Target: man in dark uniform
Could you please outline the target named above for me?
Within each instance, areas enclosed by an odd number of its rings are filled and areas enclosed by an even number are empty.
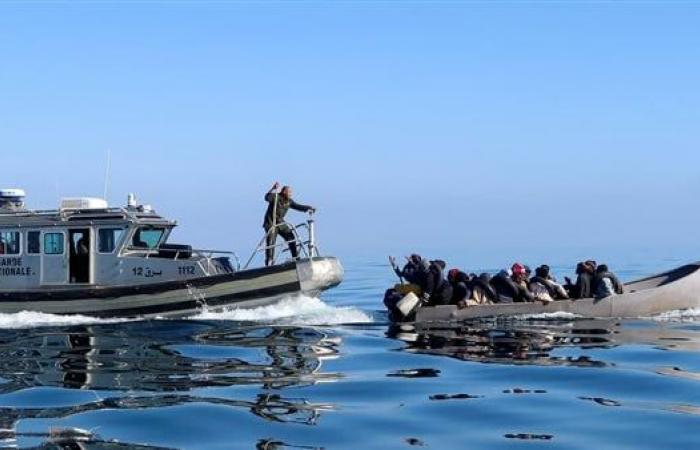
[[[284,217],[290,208],[298,211],[315,213],[315,208],[309,206],[296,203],[292,198],[292,190],[290,186],[284,186],[280,192],[278,192],[280,184],[276,181],[270,191],[265,195],[265,199],[268,203],[263,226],[266,232],[267,237],[266,242],[267,246],[265,264],[267,266],[273,264],[277,234],[281,235],[288,244],[292,257],[296,259],[298,256],[298,248],[295,240],[295,236],[288,224],[284,222]]]

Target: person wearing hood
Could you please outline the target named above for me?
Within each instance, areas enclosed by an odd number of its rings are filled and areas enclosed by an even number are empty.
[[[447,280],[450,284],[452,288],[452,298],[450,303],[459,306],[466,306],[466,302],[471,296],[471,291],[469,287],[470,283],[470,279],[468,275],[458,269],[451,269],[448,273]]]
[[[586,261],[577,263],[576,272],[577,277],[575,285],[568,276],[564,278],[567,283],[565,287],[569,294],[569,297],[573,299],[592,298],[593,296],[593,288],[595,269],[595,261]]]
[[[423,290],[424,299],[426,299],[429,306],[442,305],[450,304],[452,297],[452,287],[448,281],[444,278],[444,270],[446,266],[445,262],[441,260],[430,261],[427,274],[425,286]]]
[[[525,268],[521,263],[514,263],[510,272],[503,270],[492,279],[491,283],[498,295],[499,302],[503,303],[520,302],[530,302],[534,300],[534,295],[528,290]]]
[[[474,276],[471,280],[470,286],[471,292],[471,300],[466,304],[471,305],[479,305],[496,303],[498,300],[498,296],[491,283],[491,276],[487,273],[482,273],[478,276]]]
[[[409,283],[419,285],[421,284],[421,278],[423,274],[423,263],[422,265],[423,258],[417,254],[412,254],[407,258],[407,262],[401,270],[397,267],[395,258],[389,257],[394,270],[398,277],[402,278]]]
[[[546,303],[553,301],[553,300],[568,299],[569,297],[565,289],[554,280],[550,275],[550,268],[546,265],[542,265],[535,270],[535,276],[530,279],[529,288],[536,300],[542,301]]]
[[[596,299],[600,299],[615,295],[624,294],[624,285],[619,280],[615,274],[611,272],[605,264],[602,264],[597,267],[596,274],[594,281],[594,291]]]

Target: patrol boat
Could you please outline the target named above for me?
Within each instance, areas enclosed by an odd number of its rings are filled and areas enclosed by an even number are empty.
[[[291,226],[300,249],[300,258],[264,267],[250,268],[256,256],[266,250],[264,236],[243,268],[234,252],[195,249],[191,246],[168,243],[168,238],[177,223],[160,216],[148,205],[138,204],[131,193],[125,207],[110,207],[103,198],[63,198],[57,210],[30,210],[25,207],[25,192],[20,189],[1,189],[0,194],[0,313],[31,311],[55,314],[76,314],[99,317],[140,317],[185,316],[205,309],[248,308],[272,304],[289,295],[302,294],[313,296],[340,283],[344,273],[340,263],[335,257],[321,257],[316,246],[312,216],[303,224]]]

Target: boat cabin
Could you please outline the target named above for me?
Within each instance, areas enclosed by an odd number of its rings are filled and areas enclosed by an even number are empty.
[[[193,249],[190,245],[168,244],[168,238],[177,223],[158,215],[149,205],[137,205],[131,194],[125,207],[110,207],[105,200],[97,198],[64,198],[57,210],[28,210],[24,204],[25,193],[19,189],[1,189],[0,194],[0,291],[37,290],[47,287],[54,289],[64,286],[68,288],[131,285],[195,278],[234,272],[226,252]]]

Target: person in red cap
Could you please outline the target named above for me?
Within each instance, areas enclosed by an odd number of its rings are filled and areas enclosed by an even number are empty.
[[[515,297],[522,301],[532,301],[535,299],[529,289],[529,277],[528,272],[525,265],[517,262],[512,265],[511,270],[512,273],[511,278],[513,282],[518,288],[518,295]]]
[[[512,274],[511,277],[514,283],[527,288],[527,273],[524,265],[517,262],[512,265],[511,270]]]

